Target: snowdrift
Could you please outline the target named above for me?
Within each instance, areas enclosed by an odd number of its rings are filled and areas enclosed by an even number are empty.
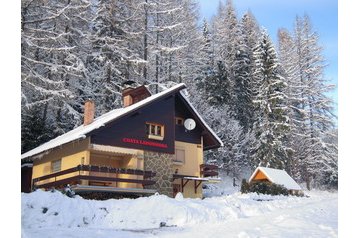
[[[244,195],[237,193],[225,196],[208,198],[203,200],[197,199],[185,199],[179,194],[175,199],[162,195],[155,195],[148,197],[133,199],[122,199],[118,200],[112,199],[104,201],[86,200],[77,195],[75,198],[70,198],[57,191],[53,192],[46,192],[38,190],[29,194],[22,194],[22,228],[25,229],[58,227],[67,228],[83,227],[109,229],[120,229],[137,230],[158,228],[162,226],[175,226],[179,227],[207,223],[213,224],[224,221],[232,221],[243,217],[260,215],[273,210],[282,209],[298,205],[302,205],[302,201],[308,198],[248,194]]]

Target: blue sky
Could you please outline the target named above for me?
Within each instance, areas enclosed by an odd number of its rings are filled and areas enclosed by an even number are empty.
[[[267,29],[273,41],[277,44],[277,30],[282,27],[292,31],[294,22],[296,15],[302,16],[305,14],[309,15],[313,26],[314,30],[318,32],[320,36],[320,43],[324,49],[323,53],[326,60],[326,64],[328,65],[325,70],[325,76],[331,83],[336,85],[336,89],[331,94],[335,102],[336,112],[338,107],[338,97],[337,93],[338,89],[338,0],[233,0],[239,19],[248,9],[252,12],[261,26]],[[201,17],[210,20],[213,15],[216,14],[218,3],[219,5],[220,0],[198,0],[200,8]],[[226,0],[222,0],[223,4]]]

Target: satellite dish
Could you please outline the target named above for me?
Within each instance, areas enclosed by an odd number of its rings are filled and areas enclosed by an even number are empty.
[[[194,129],[196,126],[196,124],[194,120],[190,118],[189,118],[185,120],[184,122],[184,126],[188,131],[189,129],[189,131]]]

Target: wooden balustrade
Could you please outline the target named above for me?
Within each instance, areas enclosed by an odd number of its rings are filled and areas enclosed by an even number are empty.
[[[205,177],[218,176],[218,167],[217,165],[207,164],[201,164],[200,167],[200,173],[201,177]]]
[[[78,166],[47,175],[43,176],[33,179],[33,188],[48,188],[65,186],[68,184],[72,185],[81,183],[81,181],[96,182],[116,182],[116,184],[119,182],[131,183],[142,184],[143,186],[148,185],[152,185],[156,183],[154,180],[150,180],[157,174],[151,171],[146,171],[134,169],[116,168],[105,167],[93,165],[78,165]],[[122,174],[131,175],[136,175],[143,176],[143,179],[120,178],[117,176]],[[91,175],[91,172],[106,173],[107,176],[101,174]],[[58,178],[62,176],[69,175],[72,174],[73,175],[69,177],[65,178]],[[89,174],[84,174],[80,172],[89,172]],[[108,176],[111,175],[115,175],[115,177]],[[47,180],[55,180],[53,181],[45,181]],[[78,173],[77,175],[72,173]]]

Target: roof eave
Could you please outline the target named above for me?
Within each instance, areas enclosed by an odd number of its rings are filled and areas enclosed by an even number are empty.
[[[72,143],[76,141],[81,141],[87,138],[84,134],[82,137],[78,138],[72,140],[62,144],[46,150],[39,152],[35,154],[30,155],[26,155],[27,153],[31,151],[31,150],[21,155],[21,160],[23,160],[28,159],[32,161],[36,159],[40,158],[48,153],[52,150],[57,149],[59,147],[66,145],[70,143]]]
[[[208,150],[217,149],[223,147],[223,146],[221,143],[220,145],[206,146],[202,149],[205,151]]]

